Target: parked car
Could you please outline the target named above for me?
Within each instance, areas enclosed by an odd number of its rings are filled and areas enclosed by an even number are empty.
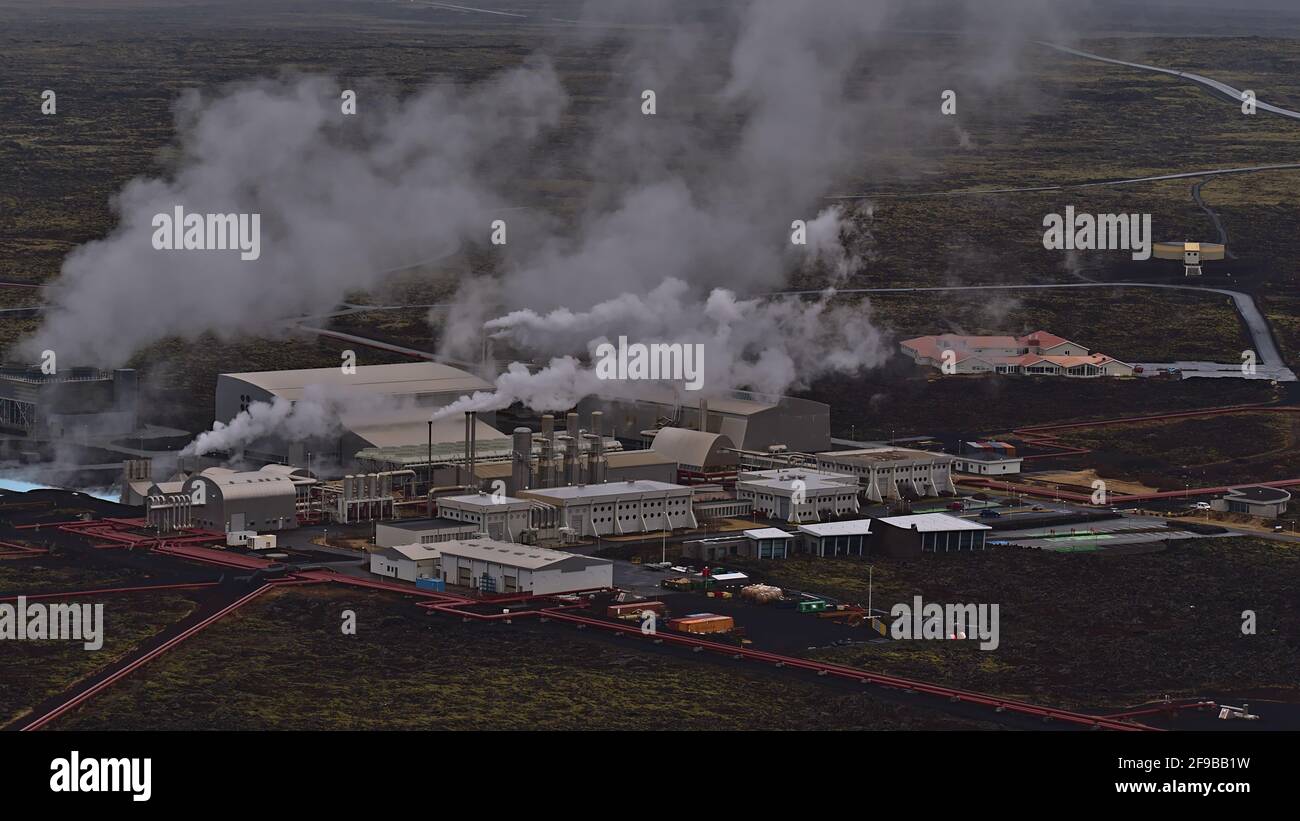
[[[979,516],[982,518],[998,518],[1002,515],[999,512],[991,509],[985,509],[980,512]]]
[[[1212,509],[1211,503],[1207,502],[1198,502],[1194,505],[1196,510],[1207,511]]]
[[[950,510],[959,511],[964,510],[964,504],[961,502],[952,502],[947,505],[947,509]]]

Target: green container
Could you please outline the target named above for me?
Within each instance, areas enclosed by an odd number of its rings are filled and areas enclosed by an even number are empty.
[[[805,600],[798,603],[797,608],[799,613],[806,613],[821,612],[827,610],[827,602],[820,600]]]

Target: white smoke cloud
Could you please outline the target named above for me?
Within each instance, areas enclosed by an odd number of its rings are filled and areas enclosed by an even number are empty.
[[[835,285],[863,272],[870,236],[858,227],[863,213],[825,207],[822,197],[845,175],[870,175],[878,155],[906,165],[918,145],[950,143],[952,122],[940,114],[938,94],[954,76],[985,89],[1014,76],[1030,28],[1052,20],[1048,0],[997,0],[958,20],[955,35],[940,52],[895,50],[898,29],[917,2],[752,0],[720,7],[707,21],[682,16],[682,4],[592,3],[593,17],[632,13],[652,26],[585,30],[581,35],[617,44],[609,106],[591,116],[591,128],[559,132],[568,98],[548,60],[539,58],[467,89],[439,83],[406,100],[364,91],[357,117],[341,116],[337,83],[317,77],[245,83],[210,99],[191,94],[178,107],[179,161],[170,176],[134,180],[114,201],[120,224],[111,235],[69,255],[44,324],[25,350],[55,349],[64,360],[114,365],[164,335],[272,333],[286,316],[324,311],[350,290],[373,288],[392,267],[484,245],[492,218],[508,219],[510,243],[498,249],[498,277],[466,277],[442,330],[440,352],[457,359],[477,359],[484,329],[527,354],[552,358],[539,372],[513,365],[497,380],[497,397],[467,397],[484,408],[516,401],[548,411],[611,385],[594,383],[587,364],[594,344],[616,337],[705,344],[708,390],[744,387],[773,394],[806,387],[822,375],[873,367],[883,361],[883,333],[870,322],[869,306],[836,303],[832,291],[812,300],[754,300],[750,296],[779,289],[796,270]],[[151,217],[178,205],[192,212],[256,212],[262,214],[262,259],[242,263],[236,254],[153,251]],[[573,204],[572,219],[564,223],[525,211],[502,213],[526,177],[544,178],[554,169],[577,170],[591,185]],[[266,431],[325,424],[313,410],[270,406],[208,434],[203,448]],[[656,91],[659,114],[643,117],[638,104],[646,88]],[[793,220],[808,222],[808,246],[789,242]]]

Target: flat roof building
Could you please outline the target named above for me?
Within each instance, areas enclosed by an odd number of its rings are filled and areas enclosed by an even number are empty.
[[[746,556],[761,559],[771,558],[776,559],[783,559],[788,557],[795,538],[794,534],[786,532],[776,528],[758,528],[744,531],[744,536],[752,543],[747,546]]]
[[[511,542],[520,541],[525,531],[530,529],[533,509],[537,503],[525,499],[485,493],[438,497],[436,503],[440,516],[470,524],[492,539]]]
[[[956,490],[950,473],[956,458],[948,454],[898,447],[876,447],[818,453],[816,457],[817,468],[854,475],[861,486],[863,495],[872,502],[954,495]]]
[[[855,476],[835,472],[789,467],[775,469],[742,471],[738,476],[736,484],[736,500],[752,502],[754,513],[769,518],[793,523],[815,521],[859,513],[858,480]]]
[[[1266,518],[1276,518],[1282,516],[1286,511],[1293,494],[1282,488],[1257,485],[1231,488],[1221,497],[1212,501],[1211,505],[1215,510],[1245,514]]]
[[[692,489],[687,486],[648,480],[629,481],[530,489],[517,494],[522,498],[543,502],[559,511],[559,525],[573,530],[578,537],[631,534],[678,528],[694,528],[698,526],[692,508]]]
[[[821,557],[852,556],[864,556],[867,552],[869,538],[872,532],[869,518],[834,522],[799,525],[799,551]]]
[[[441,574],[446,583],[474,589],[487,594],[504,594],[527,593],[542,595],[609,588],[613,587],[613,564],[609,560],[488,539],[455,541],[439,546]]]
[[[370,573],[413,582],[423,579],[440,579],[440,552],[435,546],[420,544],[409,544],[378,548],[370,553]]]
[[[991,530],[990,526],[942,513],[927,513],[882,518],[875,520],[882,525],[877,534],[877,543],[882,551],[888,555],[899,557],[913,557],[925,552],[947,552],[986,549],[985,536]]]
[[[375,544],[380,547],[394,547],[413,544],[424,545],[436,544],[457,539],[474,537],[481,531],[477,524],[443,517],[375,522]]]

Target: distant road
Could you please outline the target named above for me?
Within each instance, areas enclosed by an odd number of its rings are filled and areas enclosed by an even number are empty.
[[[851,200],[869,198],[911,198],[986,195],[1012,193],[1057,191],[1061,190],[1124,185],[1158,181],[1260,172],[1273,170],[1300,169],[1300,162],[1186,172],[1141,177],[1079,183],[1067,183],[1035,186],[988,189],[957,189],[934,192],[872,192],[826,196],[831,200]]]
[[[1039,40],[1038,44],[1058,51],[1096,61],[1164,74],[1193,81],[1239,104],[1243,101],[1242,91],[1219,81],[1198,74],[1119,60]],[[1300,121],[1300,113],[1266,103],[1256,97],[1255,103],[1258,110],[1262,110]]]

